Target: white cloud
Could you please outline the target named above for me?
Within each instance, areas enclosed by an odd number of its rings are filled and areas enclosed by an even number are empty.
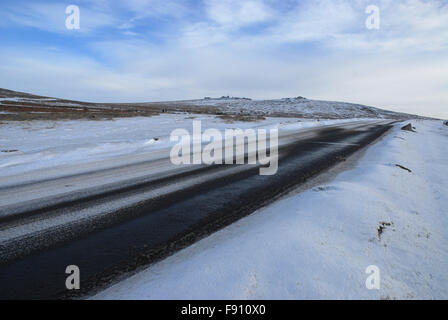
[[[347,1],[327,1],[319,0],[317,1],[307,2],[305,5],[299,6],[284,15],[277,26],[273,28],[272,35],[275,40],[281,42],[321,41],[330,39],[336,35],[348,33],[351,30],[356,27],[359,22],[359,16],[360,12],[355,10],[351,3]]]
[[[194,12],[188,5],[187,1],[177,0],[126,0],[123,5],[129,10],[133,13],[133,17],[128,21],[124,25],[128,27],[135,27],[135,23],[142,20],[146,19],[155,18],[169,18],[180,19],[186,17]]]
[[[7,50],[0,53],[0,58],[3,62],[0,66],[0,87],[7,88],[29,92],[33,92],[45,95],[78,100],[93,101],[105,101],[146,100],[163,95],[159,92],[174,89],[172,81],[131,72],[125,73],[107,68],[90,59],[73,56],[65,52],[63,54],[49,50],[35,50],[32,57],[20,52]]]
[[[328,60],[320,67],[326,71],[311,76],[313,83],[309,87],[309,91],[312,96],[332,100],[342,100],[375,106],[397,111],[439,117],[448,118],[448,67],[448,62],[443,56],[428,56],[425,60],[419,57],[387,56],[372,54],[366,56],[352,56],[349,61],[343,57]]]
[[[163,44],[154,44],[137,37],[139,30],[132,29],[133,21],[119,30],[120,34],[128,33],[130,40],[124,41],[110,37],[108,41],[97,39],[87,44],[100,58],[95,59],[69,55],[64,51],[46,51],[42,48],[25,50],[1,50],[0,86],[54,96],[99,101],[149,101],[198,98],[205,96],[235,95],[257,98],[273,98],[302,95],[312,98],[356,102],[401,111],[448,118],[448,66],[446,61],[448,41],[448,4],[439,1],[409,0],[379,0],[382,22],[380,31],[365,30],[365,7],[371,1],[361,0],[308,1],[299,3],[288,2],[288,9],[274,5],[274,1],[219,1],[209,0],[205,8],[206,16],[198,20],[173,20],[172,32],[165,37]],[[135,14],[153,12],[184,15],[189,11],[179,1],[169,2],[135,0],[128,4]],[[265,22],[262,32],[239,32],[239,30]],[[108,6],[99,2],[100,12],[108,12]]]
[[[0,25],[11,27],[11,26],[16,25],[35,28],[46,31],[57,33],[69,34],[70,31],[66,29],[65,22],[68,15],[65,12],[67,5],[62,3],[28,2],[17,7],[7,6],[3,8],[0,14]],[[117,23],[114,17],[106,12],[92,9],[89,7],[80,5],[80,20],[81,28],[76,32],[82,34],[91,32],[99,28],[116,25]]]
[[[272,9],[266,6],[263,1],[249,0],[206,0],[206,5],[208,17],[213,21],[221,25],[231,28],[236,28],[252,24],[266,21],[270,18]]]
[[[417,53],[427,51],[442,51],[448,49],[448,3],[445,1],[405,0],[399,1],[383,0],[378,3],[381,13],[381,26],[380,30],[375,31],[340,34],[330,44],[331,46],[350,49],[373,50],[380,50],[383,52],[413,52]],[[362,1],[362,3],[367,3],[367,1]]]

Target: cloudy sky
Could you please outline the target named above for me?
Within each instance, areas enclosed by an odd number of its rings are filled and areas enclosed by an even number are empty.
[[[65,1],[37,0],[0,0],[0,87],[50,96],[91,101],[125,102],[173,100],[226,95],[260,98],[278,98],[300,96],[317,99],[355,102],[400,111],[448,118],[448,0],[181,0],[69,0]],[[66,29],[66,6],[74,4],[80,8],[80,30]],[[368,30],[365,23],[368,16],[366,7],[375,4],[380,10],[380,29]]]

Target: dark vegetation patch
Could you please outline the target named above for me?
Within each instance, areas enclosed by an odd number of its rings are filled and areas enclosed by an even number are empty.
[[[261,121],[267,119],[263,116],[257,115],[244,115],[238,114],[234,115],[228,114],[224,114],[226,115],[218,115],[217,117],[227,123],[242,122],[254,122]]]
[[[114,118],[136,117],[141,116],[147,117],[160,114],[161,113],[151,110],[146,111],[136,110],[104,109],[83,107],[49,106],[21,103],[23,104],[16,104],[0,105],[0,111],[5,111],[5,114],[0,114],[0,120],[5,121],[17,121],[40,120],[79,120],[83,119],[88,120],[110,120]]]
[[[382,233],[383,235],[384,230],[391,226],[392,225],[394,224],[391,222],[380,222],[378,227],[377,229],[378,237],[379,241],[381,238]]]
[[[413,171],[401,165],[397,164],[396,163],[396,167],[397,167],[401,169],[408,171],[409,173],[413,173],[411,172]]]
[[[313,189],[313,191],[317,192],[321,192],[328,191],[336,190],[339,188],[332,186],[320,186],[318,187]]]
[[[412,132],[416,132],[415,130],[415,126],[414,128],[410,122],[409,124],[408,124],[401,128],[401,130],[406,131]]]

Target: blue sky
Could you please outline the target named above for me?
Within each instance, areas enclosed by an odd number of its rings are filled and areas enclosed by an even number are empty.
[[[448,2],[444,0],[228,0],[138,0],[119,1],[91,0],[45,1],[1,0],[0,8],[0,87],[51,96],[92,101],[129,102],[185,99],[227,95],[257,98],[276,98],[302,96],[318,99],[354,102],[400,111],[448,118]],[[80,30],[68,30],[65,25],[67,6],[72,4],[80,7]],[[369,30],[364,26],[368,15],[365,11],[368,4],[380,7],[380,30]]]

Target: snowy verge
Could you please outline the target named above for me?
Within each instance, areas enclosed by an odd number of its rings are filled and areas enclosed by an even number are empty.
[[[255,213],[96,295],[94,299],[415,299],[448,299],[448,230],[448,184],[446,180],[448,173],[447,149],[448,129],[441,121],[413,121],[418,133],[401,131],[398,126],[379,142],[369,148],[354,168],[341,173],[328,184],[318,186],[305,192],[289,196]],[[365,271],[371,264],[380,268],[381,284],[380,290],[368,290],[365,284],[368,276]]]
[[[13,121],[0,123],[0,177],[5,177],[42,169],[48,169],[61,166],[78,165],[123,156],[145,155],[171,146],[169,137],[172,131],[179,128],[192,131],[192,120],[202,121],[203,129],[212,128],[223,130],[230,128],[263,128],[278,127],[287,130],[297,130],[325,125],[345,123],[364,119],[320,120],[306,120],[294,118],[269,118],[254,122],[238,122],[229,123],[213,116],[186,114],[165,114],[152,117],[122,118],[113,120],[91,121],[87,120],[57,121]],[[68,168],[61,168],[61,172]]]

